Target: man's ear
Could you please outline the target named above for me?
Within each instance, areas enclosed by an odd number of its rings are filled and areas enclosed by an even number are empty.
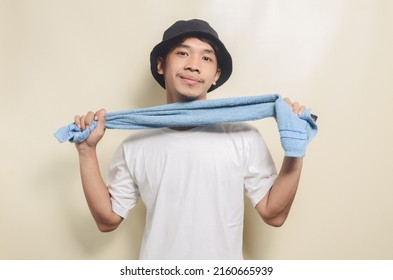
[[[216,73],[215,76],[213,83],[213,85],[216,85],[216,83],[219,79],[221,75],[221,70],[222,69],[218,68]]]
[[[157,73],[161,75],[164,75],[164,62],[162,57],[158,57],[160,58],[157,58]]]

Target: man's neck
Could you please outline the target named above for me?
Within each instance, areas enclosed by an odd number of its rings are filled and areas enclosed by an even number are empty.
[[[167,92],[166,95],[167,104],[173,103],[184,102],[189,102],[199,100],[206,100],[206,94],[198,96],[190,96],[179,94],[171,94]]]

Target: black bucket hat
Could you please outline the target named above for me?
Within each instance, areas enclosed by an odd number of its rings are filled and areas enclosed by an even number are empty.
[[[167,46],[177,39],[187,37],[197,36],[201,38],[205,38],[214,44],[218,47],[216,55],[218,60],[218,66],[221,70],[221,74],[216,84],[211,86],[208,91],[209,92],[217,88],[226,82],[232,74],[232,58],[222,42],[221,42],[217,33],[206,21],[195,19],[191,20],[181,20],[176,22],[165,31],[161,42],[155,46],[151,52],[150,56],[151,72],[156,81],[165,89],[165,84],[164,77],[157,72],[157,59],[163,56],[166,49],[167,51]]]

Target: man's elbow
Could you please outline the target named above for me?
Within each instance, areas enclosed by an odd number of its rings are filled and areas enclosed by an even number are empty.
[[[100,232],[105,233],[113,231],[116,229],[117,229],[118,225],[106,224],[101,223],[97,223],[97,227]]]
[[[279,211],[274,211],[266,206],[266,203],[265,205],[262,201],[256,205],[256,209],[263,221],[267,224],[274,227],[281,227],[285,222],[287,218],[288,214],[287,212],[283,211],[277,212]]]
[[[264,222],[269,225],[275,227],[281,227],[285,222],[287,218],[288,214],[286,213],[273,213],[261,212],[259,213]]]
[[[104,233],[113,231],[118,228],[123,219],[120,216],[114,215],[109,219],[103,220],[96,220],[96,224],[99,231]]]
[[[280,227],[285,223],[286,219],[287,218],[277,217],[275,218],[263,218],[264,222],[269,225],[275,227]]]

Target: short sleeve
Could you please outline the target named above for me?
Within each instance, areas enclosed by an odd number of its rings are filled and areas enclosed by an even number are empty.
[[[112,208],[113,212],[124,218],[128,216],[129,211],[135,206],[138,201],[140,197],[140,193],[138,187],[135,183],[133,179],[129,170],[129,166],[127,163],[124,151],[123,144],[117,150],[114,155],[110,163],[108,168],[107,179],[107,185],[109,192],[111,196]]]
[[[244,178],[244,185],[246,194],[251,201],[254,207],[255,207],[268,192],[272,186],[277,176],[277,171],[269,150],[259,132],[255,129],[250,131],[250,135],[248,145],[245,149],[246,154],[244,170],[245,173]]]

